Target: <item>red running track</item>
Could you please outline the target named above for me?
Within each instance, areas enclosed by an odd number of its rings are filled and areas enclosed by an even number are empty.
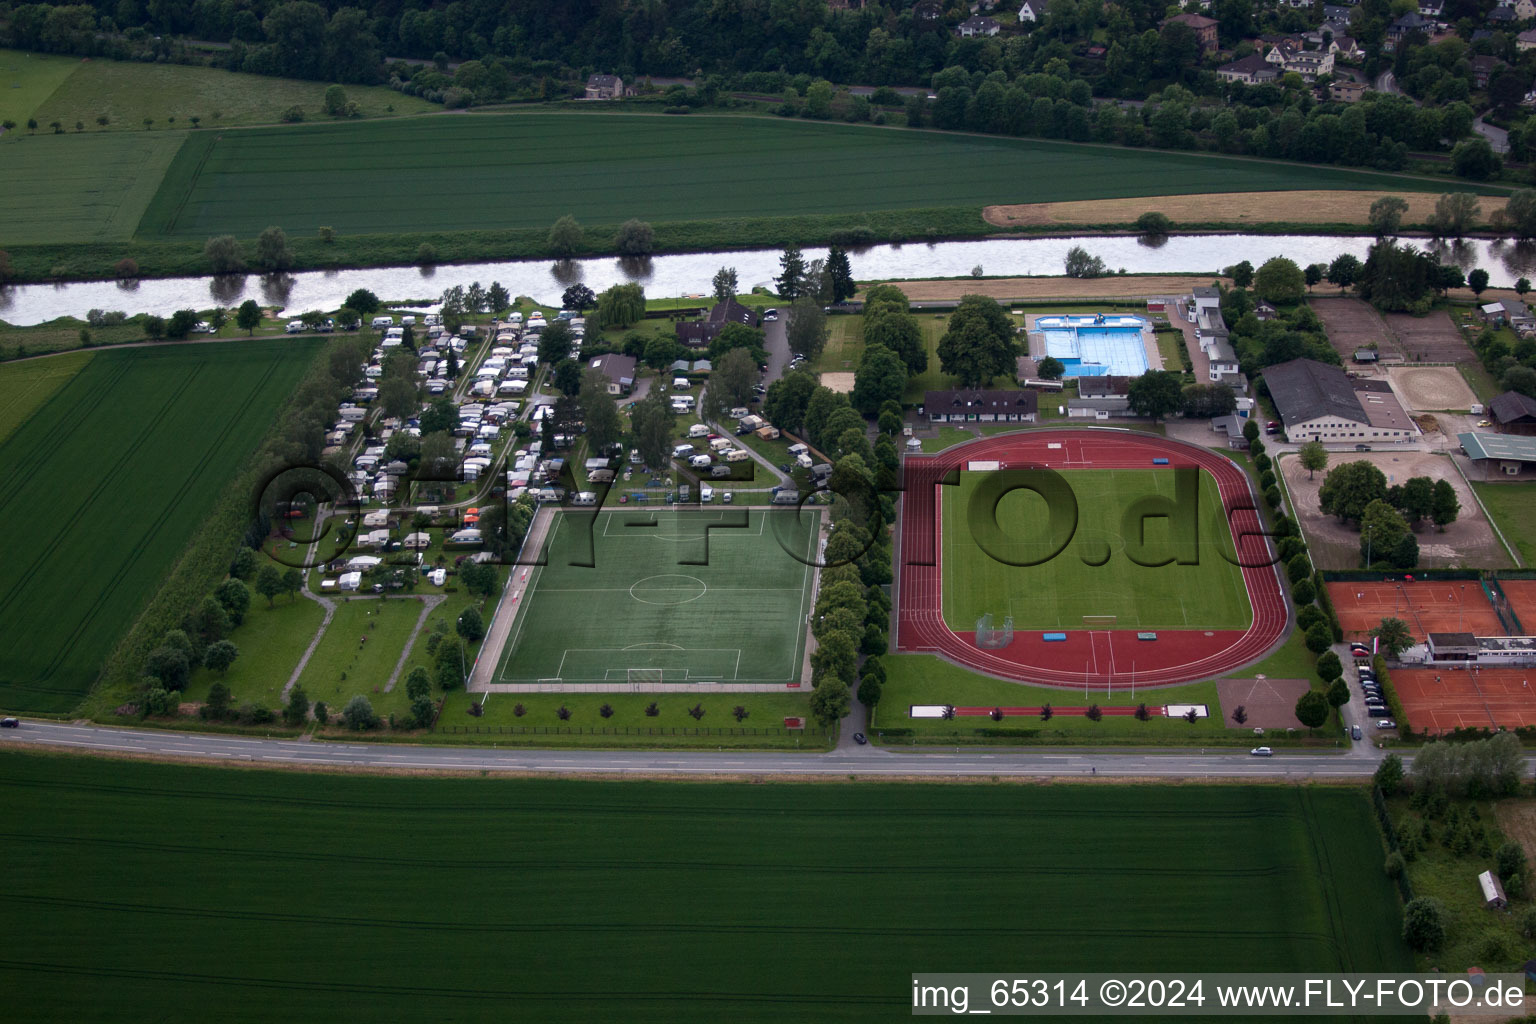
[[[909,456],[904,460],[905,490],[902,498],[898,602],[897,651],[937,654],[972,669],[1005,679],[1085,689],[1129,682],[1133,664],[1136,685],[1165,685],[1221,676],[1261,658],[1284,638],[1289,622],[1289,602],[1255,506],[1256,502],[1244,470],[1217,452],[1175,440],[1121,430],[1078,428],[1027,432],[971,441],[934,456]],[[1068,630],[1066,642],[1044,642],[1041,630],[1017,630],[1009,647],[988,651],[974,646],[974,632],[952,631],[943,620],[939,479],[973,460],[995,460],[1016,468],[1031,465],[1062,469],[1153,468],[1153,458],[1167,458],[1171,467],[1194,466],[1212,473],[1232,529],[1253,611],[1252,625],[1245,631],[1157,630],[1157,641],[1138,641],[1136,629]]]

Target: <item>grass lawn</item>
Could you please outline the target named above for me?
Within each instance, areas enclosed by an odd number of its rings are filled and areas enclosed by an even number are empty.
[[[18,126],[17,131],[25,131],[26,122],[43,102],[73,74],[88,65],[76,56],[35,53],[0,48],[0,120],[13,120]],[[38,121],[46,132],[49,118],[39,117]]]
[[[1505,537],[1516,549],[1524,566],[1536,566],[1536,483],[1495,483],[1473,482],[1472,487]]]
[[[105,133],[23,136],[0,142],[0,158],[6,169],[7,202],[0,204],[0,235],[9,243],[124,242],[132,235],[185,137],[184,132],[171,132]]]
[[[77,353],[55,358],[0,364],[0,444],[4,441],[88,363],[91,357],[91,353]]]
[[[1311,187],[1364,187],[1398,179],[1376,174],[1225,158],[726,115],[667,118],[603,113],[525,112],[276,127],[196,135],[179,156],[143,232],[200,238],[222,230],[249,237],[274,222],[301,236],[326,223],[347,234],[491,228],[544,228],[568,212],[587,225],[615,225],[632,216],[654,222],[912,209],[941,194],[948,206],[1285,187],[1304,181]],[[805,189],[803,167],[816,165],[818,188]],[[864,172],[872,165],[884,169],[876,180]],[[627,169],[617,180],[608,169],[617,164]],[[690,153],[682,169],[671,154]]]
[[[1178,331],[1155,331],[1154,335],[1163,364],[1163,369],[1175,372],[1183,372],[1185,358],[1187,351],[1182,332]]]
[[[84,321],[67,317],[41,324],[21,327],[0,323],[0,356],[9,359],[18,354],[35,355],[76,350],[82,348],[80,333],[82,329],[89,331],[93,346],[106,346],[145,340],[142,318],[137,316],[122,324],[113,326],[91,327]]]
[[[275,710],[282,706],[282,690],[323,619],[323,610],[319,604],[301,597],[279,597],[270,609],[265,599],[255,593],[243,624],[232,631],[228,639],[238,647],[240,655],[222,679],[231,692],[235,706],[249,702]],[[211,685],[222,678],[206,668],[197,668],[183,699],[198,702],[205,700]]]
[[[1270,678],[1293,679],[1313,679],[1315,684],[1314,672],[1317,658],[1305,647],[1305,636],[1303,631],[1293,630],[1282,645],[1263,660],[1233,676],[1244,678],[1255,678],[1260,675]]]
[[[403,714],[409,710],[403,671],[392,692],[383,691],[406,643],[421,614],[421,603],[413,598],[392,597],[385,599],[360,598],[349,600],[338,598],[338,607],[325,635],[298,681],[312,702],[325,701],[333,713],[339,713],[349,699],[360,694],[366,696],[382,719],[392,712]]]
[[[460,692],[449,694],[430,742],[573,747],[693,748],[728,745],[737,748],[817,750],[827,748],[830,734],[810,721],[809,690],[803,693],[631,694],[468,694]],[[784,730],[785,717],[800,717],[808,720],[805,730]],[[483,701],[484,712],[479,718],[468,715],[468,706]],[[733,713],[737,706],[747,709],[748,717],[739,723]],[[646,706],[656,702],[659,712],[654,718],[645,714]],[[697,721],[687,712],[697,705],[705,711]],[[568,720],[561,720],[557,713],[562,705],[572,713]],[[614,711],[611,717],[604,719],[600,710],[605,703]],[[515,714],[520,704],[525,714]]]
[[[1035,731],[1029,738],[1039,742],[1145,744],[1236,742],[1252,736],[1251,730],[1227,729],[1213,680],[1173,687],[1139,688],[1134,695],[1125,687],[1084,691],[1018,684],[979,675],[932,655],[906,654],[881,657],[888,677],[871,726],[872,736],[884,728],[911,729],[912,737],[888,738],[885,742],[908,743],[985,742],[977,730],[998,729]],[[1179,719],[1152,718],[1143,723],[1132,717],[1105,717],[1096,723],[1080,714],[1055,716],[1043,723],[1037,715],[994,722],[990,718],[912,719],[907,708],[919,704],[1038,707],[1050,702],[1053,707],[1114,706],[1133,706],[1141,702],[1156,707],[1171,703],[1204,703],[1212,714],[1192,724]]]
[[[322,102],[328,82],[278,78],[183,65],[97,60],[85,63],[38,107],[36,116],[41,125],[56,119],[72,130],[76,121],[83,121],[91,132],[104,130],[95,122],[98,116],[107,115],[109,131],[144,132],[144,118],[153,118],[153,131],[172,126],[192,128],[191,117],[201,117],[201,130],[215,130],[235,125],[278,124],[286,110],[298,105],[309,120],[331,122]],[[365,119],[440,111],[442,106],[380,86],[346,85],[347,98],[358,103]]]
[[[985,490],[992,474],[961,473],[959,487],[944,488],[944,615],[952,629],[970,629],[982,614],[1011,615],[1019,629],[1081,628],[1084,615],[1117,615],[1116,628],[1177,628],[1244,629],[1252,622],[1252,611],[1239,568],[1231,561],[1232,543],[1214,481],[1203,471],[1198,475],[1200,520],[1194,533],[1194,564],[1140,565],[1131,558],[1157,563],[1176,556],[1167,517],[1149,517],[1141,523],[1146,540],[1137,552],[1126,518],[1140,501],[1154,495],[1173,499],[1176,476],[1166,470],[1076,470],[1064,474],[1077,498],[1077,520],[1069,542],[1055,555],[1045,499],[1031,490],[1012,490],[994,503]]]
[[[96,678],[104,659],[148,599],[270,425],[273,415],[302,377],[317,340],[101,350],[0,446],[0,531],[28,542],[9,548],[0,572],[0,609],[9,635],[28,641],[11,645],[0,671],[0,705],[12,710],[64,711],[74,706]]]
[[[816,518],[720,508],[695,512],[602,510],[594,517],[568,512],[561,516],[546,547],[547,564],[535,570],[497,676],[504,681],[530,682],[552,678],[574,681],[626,683],[632,669],[668,682],[703,680],[785,682],[801,678],[810,565]]]
[[[1502,392],[1497,382],[1481,364],[1468,361],[1457,363],[1457,368],[1480,402],[1485,405]]]
[[[0,838],[8,882],[0,926],[23,955],[0,964],[13,1021],[206,1019],[211,999],[238,1000],[241,1021],[441,1019],[552,1024],[601,1020],[874,1022],[908,1017],[914,963],[1038,970],[1407,972],[1396,893],[1381,871],[1382,843],[1363,789],[1283,786],[1070,786],[613,782],[347,775],[210,768],[8,752],[0,755],[0,797],[17,827]],[[433,865],[469,857],[475,868],[415,899]],[[424,956],[401,959],[402,942]]]

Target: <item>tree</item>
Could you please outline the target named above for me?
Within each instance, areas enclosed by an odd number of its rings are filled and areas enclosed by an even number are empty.
[[[283,591],[281,574],[277,568],[270,564],[265,564],[258,570],[254,581],[253,588],[260,595],[267,598],[270,608],[273,604],[275,596]]]
[[[427,670],[421,666],[417,666],[407,675],[405,687],[408,698],[413,701],[430,696],[431,679]]]
[[[1407,201],[1398,196],[1390,195],[1379,198],[1371,204],[1368,214],[1368,223],[1378,238],[1396,234],[1400,228],[1403,217],[1408,210]]]
[[[348,101],[345,89],[339,85],[331,85],[325,90],[323,102],[324,109],[327,114],[333,116],[340,116],[345,112]]]
[[[794,300],[789,311],[789,321],[786,334],[790,351],[813,362],[819,355],[824,347],[829,334],[825,312],[813,296],[803,295]]]
[[[1428,952],[1438,949],[1443,944],[1445,936],[1444,912],[1441,904],[1432,897],[1416,897],[1405,905],[1403,913],[1403,938],[1410,948],[1418,952]]]
[[[232,695],[227,685],[221,680],[212,684],[202,710],[203,717],[215,720],[225,718],[232,702]]]
[[[712,280],[713,295],[717,303],[725,302],[734,298],[737,293],[738,283],[736,268],[726,267],[721,267],[715,274]]]
[[[269,226],[260,233],[257,243],[257,265],[266,271],[285,271],[293,265],[293,256],[288,246],[285,232],[278,226]]]
[[[1103,711],[1099,705],[1095,703],[1089,705],[1085,712],[1085,716],[1091,721],[1097,722],[1101,720],[1103,715]]]
[[[910,374],[921,374],[926,371],[928,360],[927,349],[917,319],[905,310],[906,303],[903,295],[900,308],[890,303],[871,304],[867,298],[863,318],[863,337],[866,345],[881,345],[900,355],[906,364]]]
[[[1460,503],[1453,485],[1447,480],[1442,479],[1435,482],[1432,493],[1430,517],[1438,529],[1443,532],[1446,526],[1456,521],[1459,515]]]
[[[1308,470],[1310,480],[1315,472],[1326,468],[1328,461],[1328,451],[1320,441],[1314,440],[1302,444],[1298,450],[1298,456],[1301,466]]]
[[[212,236],[205,242],[204,255],[212,270],[215,274],[236,272],[244,268],[245,264],[238,241],[231,235]]]
[[[615,400],[608,390],[608,380],[601,370],[589,368],[583,376],[578,398],[582,410],[589,443],[594,450],[601,451],[620,440],[623,434],[623,423]]]
[[[150,651],[145,660],[145,675],[157,680],[166,690],[176,692],[184,690],[190,677],[190,664],[188,652],[179,648],[162,643],[160,646]]]
[[[783,430],[798,432],[804,423],[808,406],[818,386],[815,375],[805,370],[791,371],[769,385],[763,404],[763,415],[771,423]]]
[[[157,315],[147,315],[143,322],[144,333],[149,338],[158,340],[164,337],[166,332],[166,322],[164,318]]]
[[[1233,721],[1236,725],[1241,726],[1247,722],[1248,718],[1245,705],[1239,705],[1234,710],[1231,717]]]
[[[564,358],[555,365],[551,379],[555,388],[563,394],[573,398],[580,391],[582,380],[582,365],[572,358]]]
[[[960,386],[968,388],[986,387],[996,375],[1012,375],[1015,369],[1016,347],[1013,340],[1013,324],[1001,306],[994,299],[977,295],[965,295],[949,319],[947,329],[938,346],[941,371],[959,379]]]
[[[1309,292],[1317,284],[1322,281],[1326,273],[1326,265],[1318,263],[1316,264],[1310,264],[1305,267],[1303,273],[1306,287]]]
[[[806,268],[803,255],[799,247],[792,244],[785,248],[781,256],[781,273],[775,280],[778,295],[784,300],[791,301],[797,298],[803,290]]]
[[[659,389],[653,389],[647,396],[635,404],[631,411],[631,427],[635,444],[642,458],[644,465],[652,469],[661,469],[669,465],[675,416],[667,399]]]
[[[1395,617],[1384,617],[1378,626],[1370,630],[1370,635],[1377,639],[1379,648],[1395,659],[1405,650],[1413,645],[1414,639],[1408,625],[1405,621]]]
[[[1489,286],[1489,275],[1487,271],[1481,268],[1475,268],[1467,274],[1467,285],[1473,292],[1476,298]]]
[[[1305,276],[1295,262],[1284,257],[1273,257],[1258,268],[1254,280],[1254,294],[1260,299],[1277,305],[1298,303],[1302,298],[1305,287]]]
[[[1210,383],[1185,385],[1181,390],[1181,410],[1185,416],[1196,417],[1216,417],[1228,415],[1236,410],[1236,396],[1230,387],[1223,384]]]
[[[595,305],[596,299],[591,290],[582,285],[576,285],[567,289],[563,298],[569,308],[576,309],[580,312]],[[512,301],[507,289],[498,282],[493,281],[486,291],[487,307],[494,314],[511,307]],[[576,305],[570,305],[569,300],[573,296],[577,301]]]
[[[580,248],[583,241],[583,229],[572,215],[564,215],[555,222],[548,235],[547,246],[552,256],[562,259],[570,259]]]
[[[1332,632],[1326,623],[1318,622],[1307,628],[1304,634],[1306,647],[1314,654],[1320,654],[1328,649],[1332,642]]]
[[[1136,229],[1143,234],[1159,236],[1168,234],[1172,227],[1172,222],[1167,215],[1156,211],[1149,211],[1140,215],[1136,222]]]
[[[1347,682],[1340,678],[1334,680],[1325,691],[1326,700],[1329,706],[1336,709],[1341,707],[1350,701],[1350,693]]]
[[[1381,470],[1369,462],[1356,461],[1342,464],[1329,471],[1319,490],[1320,510],[1326,514],[1334,515],[1344,521],[1360,521],[1371,502],[1384,498],[1387,491],[1386,479]]]
[[[1322,725],[1327,719],[1329,711],[1329,704],[1323,693],[1309,690],[1298,699],[1295,708],[1295,716],[1300,723],[1310,729],[1315,729]]]
[[[569,357],[574,341],[574,335],[567,321],[555,320],[548,325],[538,337],[538,355],[539,361],[553,367]]]
[[[1402,786],[1405,776],[1403,762],[1400,756],[1394,753],[1390,753],[1384,757],[1373,776],[1374,782],[1382,791],[1384,795],[1389,796],[1395,795]]]
[[[235,644],[227,640],[220,640],[208,646],[204,654],[203,663],[205,667],[222,675],[226,673],[238,656],[239,652]]]
[[[1358,279],[1362,268],[1360,260],[1352,254],[1346,253],[1335,258],[1329,265],[1326,278],[1329,282],[1339,287],[1341,292],[1345,290]]]
[[[1442,195],[1437,199],[1435,209],[1425,223],[1440,238],[1461,238],[1476,222],[1480,213],[1480,207],[1476,196],[1469,192],[1455,192]]]
[[[810,703],[812,713],[820,724],[827,727],[847,715],[850,705],[848,687],[835,677],[831,677],[816,686],[813,690]]]
[[[456,622],[455,629],[459,636],[469,643],[476,643],[485,635],[485,627],[480,614],[476,608],[470,607],[460,614]]]
[[[1333,650],[1326,650],[1319,655],[1315,668],[1318,677],[1325,682],[1342,678],[1343,673],[1341,659]],[[1320,609],[1316,609],[1319,615],[1323,614]],[[1311,628],[1309,622],[1305,628]],[[1322,618],[1317,621],[1324,621]]]
[[[237,310],[235,319],[238,327],[246,329],[249,335],[253,333],[255,327],[259,326],[262,320],[262,311],[255,299],[246,299]]]
[[[215,590],[214,596],[224,608],[228,614],[232,623],[237,626],[241,624],[250,604],[250,591],[240,579],[232,577],[222,582]]]
[[[643,289],[637,283],[612,285],[599,295],[596,307],[598,326],[603,328],[618,327],[628,327],[643,318],[645,311],[645,298]]]
[[[1235,287],[1244,290],[1252,286],[1254,269],[1250,261],[1244,260],[1225,269],[1224,274],[1231,278]]]
[[[1524,276],[1517,279],[1514,288],[1523,301],[1526,294],[1530,292],[1532,286],[1530,280]]]
[[[706,418],[717,421],[731,408],[745,406],[752,400],[758,379],[758,364],[752,352],[744,348],[734,348],[727,351],[715,364],[710,376],[705,396]]]
[[[857,289],[852,275],[850,263],[846,252],[834,244],[830,248],[825,267],[825,272],[831,288],[831,302],[840,303],[852,297]]]
[[[631,257],[641,257],[650,255],[655,249],[655,236],[653,228],[649,223],[636,219],[630,219],[621,225],[613,239],[613,246],[621,255]]]
[[[857,693],[857,699],[868,707],[873,708],[879,703],[883,690],[883,684],[877,675],[867,674],[861,677]]]
[[[1456,176],[1480,181],[1485,180],[1497,174],[1502,166],[1502,160],[1493,150],[1488,140],[1480,136],[1460,141],[1453,149],[1451,159],[1453,172]]]
[[[1411,536],[1408,524],[1402,514],[1384,500],[1378,499],[1369,504],[1362,515],[1359,548],[1363,566],[1368,567],[1378,561],[1387,560],[1396,561],[1399,545],[1404,537]]]
[[[290,692],[288,700],[283,709],[282,716],[285,722],[292,727],[297,727],[307,720],[310,709],[310,702],[302,686],[296,684]]]
[[[368,289],[357,289],[348,295],[344,304],[347,308],[354,310],[363,315],[371,315],[378,312],[382,308],[382,304],[376,295]]]
[[[1058,358],[1047,356],[1040,360],[1036,367],[1037,374],[1044,380],[1060,380],[1065,372],[1065,366]]]
[[[379,720],[368,698],[360,694],[351,698],[344,707],[341,717],[347,728],[356,731],[373,729],[379,724]]]
[[[893,400],[899,402],[907,381],[907,370],[905,364],[897,354],[881,346],[866,347],[859,367],[855,374],[855,381],[851,399],[853,406],[862,414],[869,417],[875,416],[884,402]]]
[[[1108,270],[1102,258],[1090,255],[1082,246],[1073,246],[1067,253],[1064,263],[1065,276],[1076,278],[1095,278],[1105,276]]]
[[[1183,395],[1179,374],[1172,371],[1148,371],[1130,382],[1128,393],[1129,405],[1137,414],[1150,417],[1155,422],[1162,417],[1178,411],[1183,406]]]
[[[562,307],[582,314],[586,309],[594,307],[597,301],[596,296],[590,288],[584,284],[576,283],[566,288],[562,295]],[[504,299],[500,304],[492,302],[492,309],[504,308],[507,304]],[[497,284],[492,284],[492,291],[501,287]],[[504,288],[501,293],[505,295]]]

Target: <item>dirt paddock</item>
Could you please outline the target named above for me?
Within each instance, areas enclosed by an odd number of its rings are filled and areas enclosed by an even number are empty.
[[[1358,299],[1343,297],[1315,297],[1310,300],[1310,305],[1324,323],[1329,341],[1347,366],[1352,366],[1352,357],[1355,351],[1375,345],[1384,358],[1401,358],[1401,353],[1395,339],[1387,329],[1380,316],[1370,305]]]
[[[1440,733],[1459,728],[1512,728],[1536,724],[1536,689],[1529,684],[1536,673],[1521,668],[1487,668],[1453,669],[1440,667],[1423,669],[1396,669],[1391,674],[1391,681],[1413,730]]]
[[[1410,411],[1465,411],[1478,400],[1456,367],[1432,366],[1428,367],[1394,366],[1383,369],[1393,386]]]
[[[1329,470],[1346,462],[1369,461],[1383,471],[1389,485],[1400,485],[1413,476],[1427,476],[1434,480],[1446,480],[1453,486],[1461,505],[1459,518],[1442,532],[1427,524],[1415,532],[1420,546],[1420,565],[1426,567],[1511,568],[1509,555],[1497,540],[1470,489],[1447,456],[1426,452],[1404,451],[1330,452]],[[1351,569],[1360,567],[1360,530],[1320,511],[1318,493],[1327,471],[1319,471],[1312,480],[1294,456],[1278,460],[1295,510],[1319,569]]]
[[[1247,718],[1241,728],[1299,728],[1300,724],[1295,715],[1295,709],[1298,698],[1311,688],[1308,680],[1263,678],[1259,679],[1221,679],[1216,682],[1222,712],[1228,716],[1227,725],[1236,728],[1240,727],[1231,718],[1233,711],[1240,706],[1244,708]]]
[[[1476,357],[1447,313],[1443,310],[1433,312],[1423,317],[1416,317],[1400,313],[1385,314],[1386,324],[1395,334],[1407,362],[1454,362],[1473,361]]]

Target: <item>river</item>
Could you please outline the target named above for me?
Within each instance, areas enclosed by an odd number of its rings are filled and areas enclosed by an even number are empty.
[[[88,282],[0,287],[0,320],[22,327],[69,315],[83,320],[91,309],[167,315],[181,308],[233,307],[250,297],[295,316],[307,310],[334,310],[354,289],[365,288],[389,302],[433,303],[450,286],[498,282],[513,295],[526,295],[555,306],[564,288],[579,281],[599,292],[615,283],[639,282],[653,298],[709,293],[714,272],[722,266],[735,267],[742,288],[768,283],[780,271],[778,249],[665,255],[636,261],[604,257],[557,264],[546,260],[308,272],[268,276],[236,275],[154,279],[131,282]],[[1246,259],[1256,267],[1273,256],[1286,256],[1302,266],[1328,261],[1347,251],[1363,259],[1373,239],[1361,236],[1212,234],[1170,236],[1157,240],[1127,236],[993,239],[875,246],[849,253],[854,277],[863,281],[967,276],[979,267],[983,276],[1060,276],[1068,249],[1078,244],[1103,259],[1111,270],[1132,273],[1212,273]],[[1536,246],[1503,240],[1469,240],[1452,245],[1430,244],[1440,257],[1467,270],[1480,266],[1489,273],[1491,287],[1512,287],[1517,278],[1536,276]],[[807,261],[825,256],[825,248],[805,250]],[[1105,280],[1105,292],[1114,292],[1113,280]]]

